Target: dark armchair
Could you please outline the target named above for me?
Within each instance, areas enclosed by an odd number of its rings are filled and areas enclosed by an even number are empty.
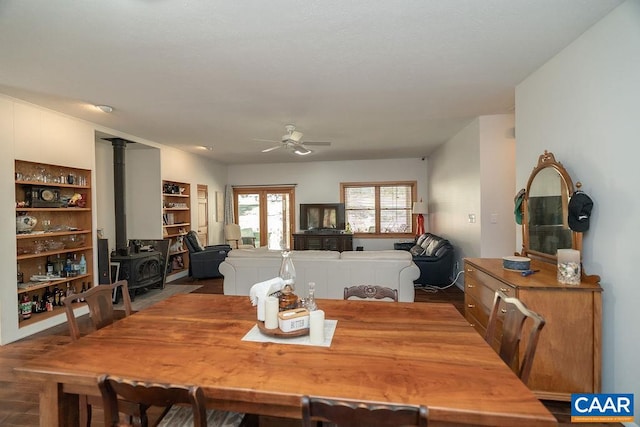
[[[227,254],[232,248],[226,244],[215,245],[203,247],[199,241],[197,234],[193,229],[187,233],[184,240],[189,252],[189,273],[192,278],[198,279],[222,277],[218,268],[221,262],[226,258]]]
[[[424,233],[413,242],[393,244],[395,249],[411,251],[413,258],[413,262],[420,268],[420,277],[414,281],[415,284],[424,285],[432,285],[442,287],[448,285],[452,282],[454,255],[454,248],[448,240],[430,233]]]

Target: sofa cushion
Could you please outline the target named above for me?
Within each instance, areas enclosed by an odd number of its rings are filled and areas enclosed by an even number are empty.
[[[346,251],[339,253],[340,259],[347,260],[400,260],[411,261],[412,257],[410,253],[405,251],[387,250],[376,250],[374,251]]]
[[[423,244],[427,239],[429,235],[428,233],[424,233],[417,238],[415,244],[419,246],[423,246],[424,248]]]
[[[412,256],[417,256],[424,255],[426,251],[423,247],[417,244],[413,246],[412,246],[409,251],[410,252]]]

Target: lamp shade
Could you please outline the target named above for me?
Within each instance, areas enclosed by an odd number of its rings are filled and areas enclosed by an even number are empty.
[[[412,210],[414,214],[427,214],[428,212],[427,203],[422,201],[418,202],[414,202]]]

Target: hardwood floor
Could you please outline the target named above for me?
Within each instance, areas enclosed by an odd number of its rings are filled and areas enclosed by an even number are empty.
[[[30,427],[39,425],[39,412],[38,397],[39,385],[22,382],[15,376],[13,369],[34,357],[43,354],[59,346],[65,345],[70,342],[67,326],[63,324],[49,329],[17,342],[0,347],[0,426],[9,427],[26,426]],[[416,289],[416,302],[430,302],[453,303],[460,312],[464,314],[464,295],[461,290],[454,286],[448,289],[434,293],[421,289]],[[564,427],[570,426],[570,407],[568,403],[560,402],[543,402],[559,421],[559,426]],[[197,280],[202,286],[193,293],[222,293],[222,279]],[[102,418],[102,412],[98,409],[94,410],[92,426],[102,427],[104,424]],[[84,316],[78,320],[81,328],[88,328],[89,322],[88,316]],[[622,426],[618,422],[609,424],[589,424],[594,427],[603,426]],[[280,425],[299,425],[298,422],[280,420]],[[195,284],[191,279],[184,279],[173,283]],[[279,425],[272,420],[269,425]]]

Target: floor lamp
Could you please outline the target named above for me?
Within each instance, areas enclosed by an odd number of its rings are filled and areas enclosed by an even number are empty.
[[[427,205],[421,198],[420,202],[413,202],[413,214],[417,214],[416,221],[417,221],[416,232],[417,237],[425,233],[424,222],[424,218],[423,214],[427,214],[428,212]]]

